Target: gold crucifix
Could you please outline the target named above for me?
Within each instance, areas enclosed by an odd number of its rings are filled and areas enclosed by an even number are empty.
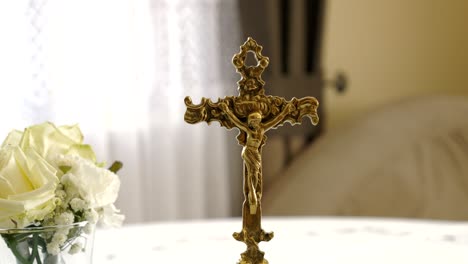
[[[192,104],[191,98],[187,96],[185,102],[187,108],[184,118],[187,123],[193,124],[204,121],[208,123],[216,121],[228,129],[237,128],[241,131],[237,137],[239,144],[243,146],[242,155],[244,166],[244,200],[242,213],[243,217],[243,227],[241,232],[232,234],[236,240],[243,242],[247,245],[247,250],[241,254],[241,260],[237,264],[265,264],[269,262],[264,258],[264,252],[260,251],[258,243],[271,240],[274,232],[267,233],[261,227],[262,169],[261,156],[263,147],[267,138],[264,132],[288,122],[293,125],[301,123],[303,117],[308,116],[315,126],[318,122],[317,110],[319,103],[314,97],[305,97],[300,99],[294,98],[288,101],[281,97],[265,95],[264,84],[261,75],[269,63],[269,59],[261,54],[262,46],[258,45],[256,41],[249,37],[245,43],[240,47],[240,52],[234,55],[232,61],[241,78],[238,82],[239,96],[229,96],[214,103],[209,99],[203,97],[199,105]],[[254,53],[258,65],[248,67],[245,63],[248,52]]]

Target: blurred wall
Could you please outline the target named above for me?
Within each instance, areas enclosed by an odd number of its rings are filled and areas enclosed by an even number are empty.
[[[338,94],[330,89],[325,92],[325,104],[327,113],[327,128],[331,129],[350,121],[355,117],[381,105],[408,97],[434,93],[468,95],[468,0],[355,0],[351,1],[341,0],[327,0],[325,20],[323,63],[329,79],[338,70],[344,70],[350,81],[347,91],[343,94]]]

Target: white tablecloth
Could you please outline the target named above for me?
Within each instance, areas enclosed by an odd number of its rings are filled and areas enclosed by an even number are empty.
[[[468,223],[436,221],[422,221],[399,219],[339,218],[264,218],[262,225],[266,232],[275,231],[275,237],[269,242],[259,244],[270,264],[283,264],[294,263],[347,264],[351,263],[368,264],[414,264],[418,263],[431,264],[468,264]],[[207,264],[236,263],[245,249],[245,245],[232,239],[232,233],[241,229],[241,219],[229,219],[225,220],[127,225],[120,229],[96,230],[94,256],[94,264],[180,263]]]

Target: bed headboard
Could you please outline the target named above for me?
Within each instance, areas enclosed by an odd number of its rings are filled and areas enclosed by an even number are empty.
[[[310,1],[306,0],[291,1],[287,0],[239,0],[240,19],[243,39],[251,36],[264,46],[262,53],[270,58],[270,66],[264,74],[267,93],[284,97],[288,99],[295,97],[313,96],[319,100],[320,104],[319,110],[320,122],[318,126],[314,126],[309,122],[304,122],[301,126],[291,127],[286,126],[281,129],[268,132],[269,141],[265,148],[275,148],[269,152],[280,153],[280,155],[274,154],[274,160],[270,159],[266,151],[264,161],[266,180],[265,185],[268,189],[268,180],[280,169],[288,164],[301,149],[313,141],[321,133],[326,116],[325,117],[323,94],[324,87],[331,82],[324,80],[321,55],[323,19],[325,7],[325,0]],[[344,90],[346,82],[343,76],[339,76],[337,80],[332,82],[340,91]]]

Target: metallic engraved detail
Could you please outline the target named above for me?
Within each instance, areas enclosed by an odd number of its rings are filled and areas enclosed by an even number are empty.
[[[247,41],[240,48],[240,53],[234,55],[233,63],[242,78],[238,83],[239,96],[229,96],[214,102],[206,98],[201,98],[201,103],[197,105],[193,104],[190,97],[185,97],[185,104],[187,108],[184,118],[186,122],[191,124],[216,121],[228,129],[237,128],[240,132],[237,137],[239,144],[243,146],[242,155],[244,163],[244,182],[243,227],[241,232],[232,234],[236,240],[243,242],[247,245],[247,250],[241,254],[240,264],[263,264],[268,263],[264,258],[264,252],[260,251],[258,243],[273,239],[273,233],[267,233],[261,227],[262,170],[262,148],[267,138],[265,134],[268,130],[277,128],[287,122],[293,125],[301,124],[303,117],[308,117],[315,126],[319,121],[317,110],[319,103],[314,97],[297,98],[287,101],[281,97],[265,95],[264,88],[265,83],[260,76],[269,63],[268,58],[261,55],[262,47],[249,37]],[[245,66],[246,52],[253,52],[257,60],[257,66]]]
[[[263,87],[265,84],[261,77],[261,75],[269,63],[269,58],[262,55],[261,52],[263,48],[262,46],[258,45],[256,41],[249,37],[245,43],[240,47],[240,52],[234,55],[232,59],[233,64],[235,67],[237,72],[241,75],[241,79],[238,83],[240,94],[242,96],[250,94],[264,94],[264,90]],[[248,52],[252,52],[254,54],[257,61],[257,66],[246,66],[245,62]]]

